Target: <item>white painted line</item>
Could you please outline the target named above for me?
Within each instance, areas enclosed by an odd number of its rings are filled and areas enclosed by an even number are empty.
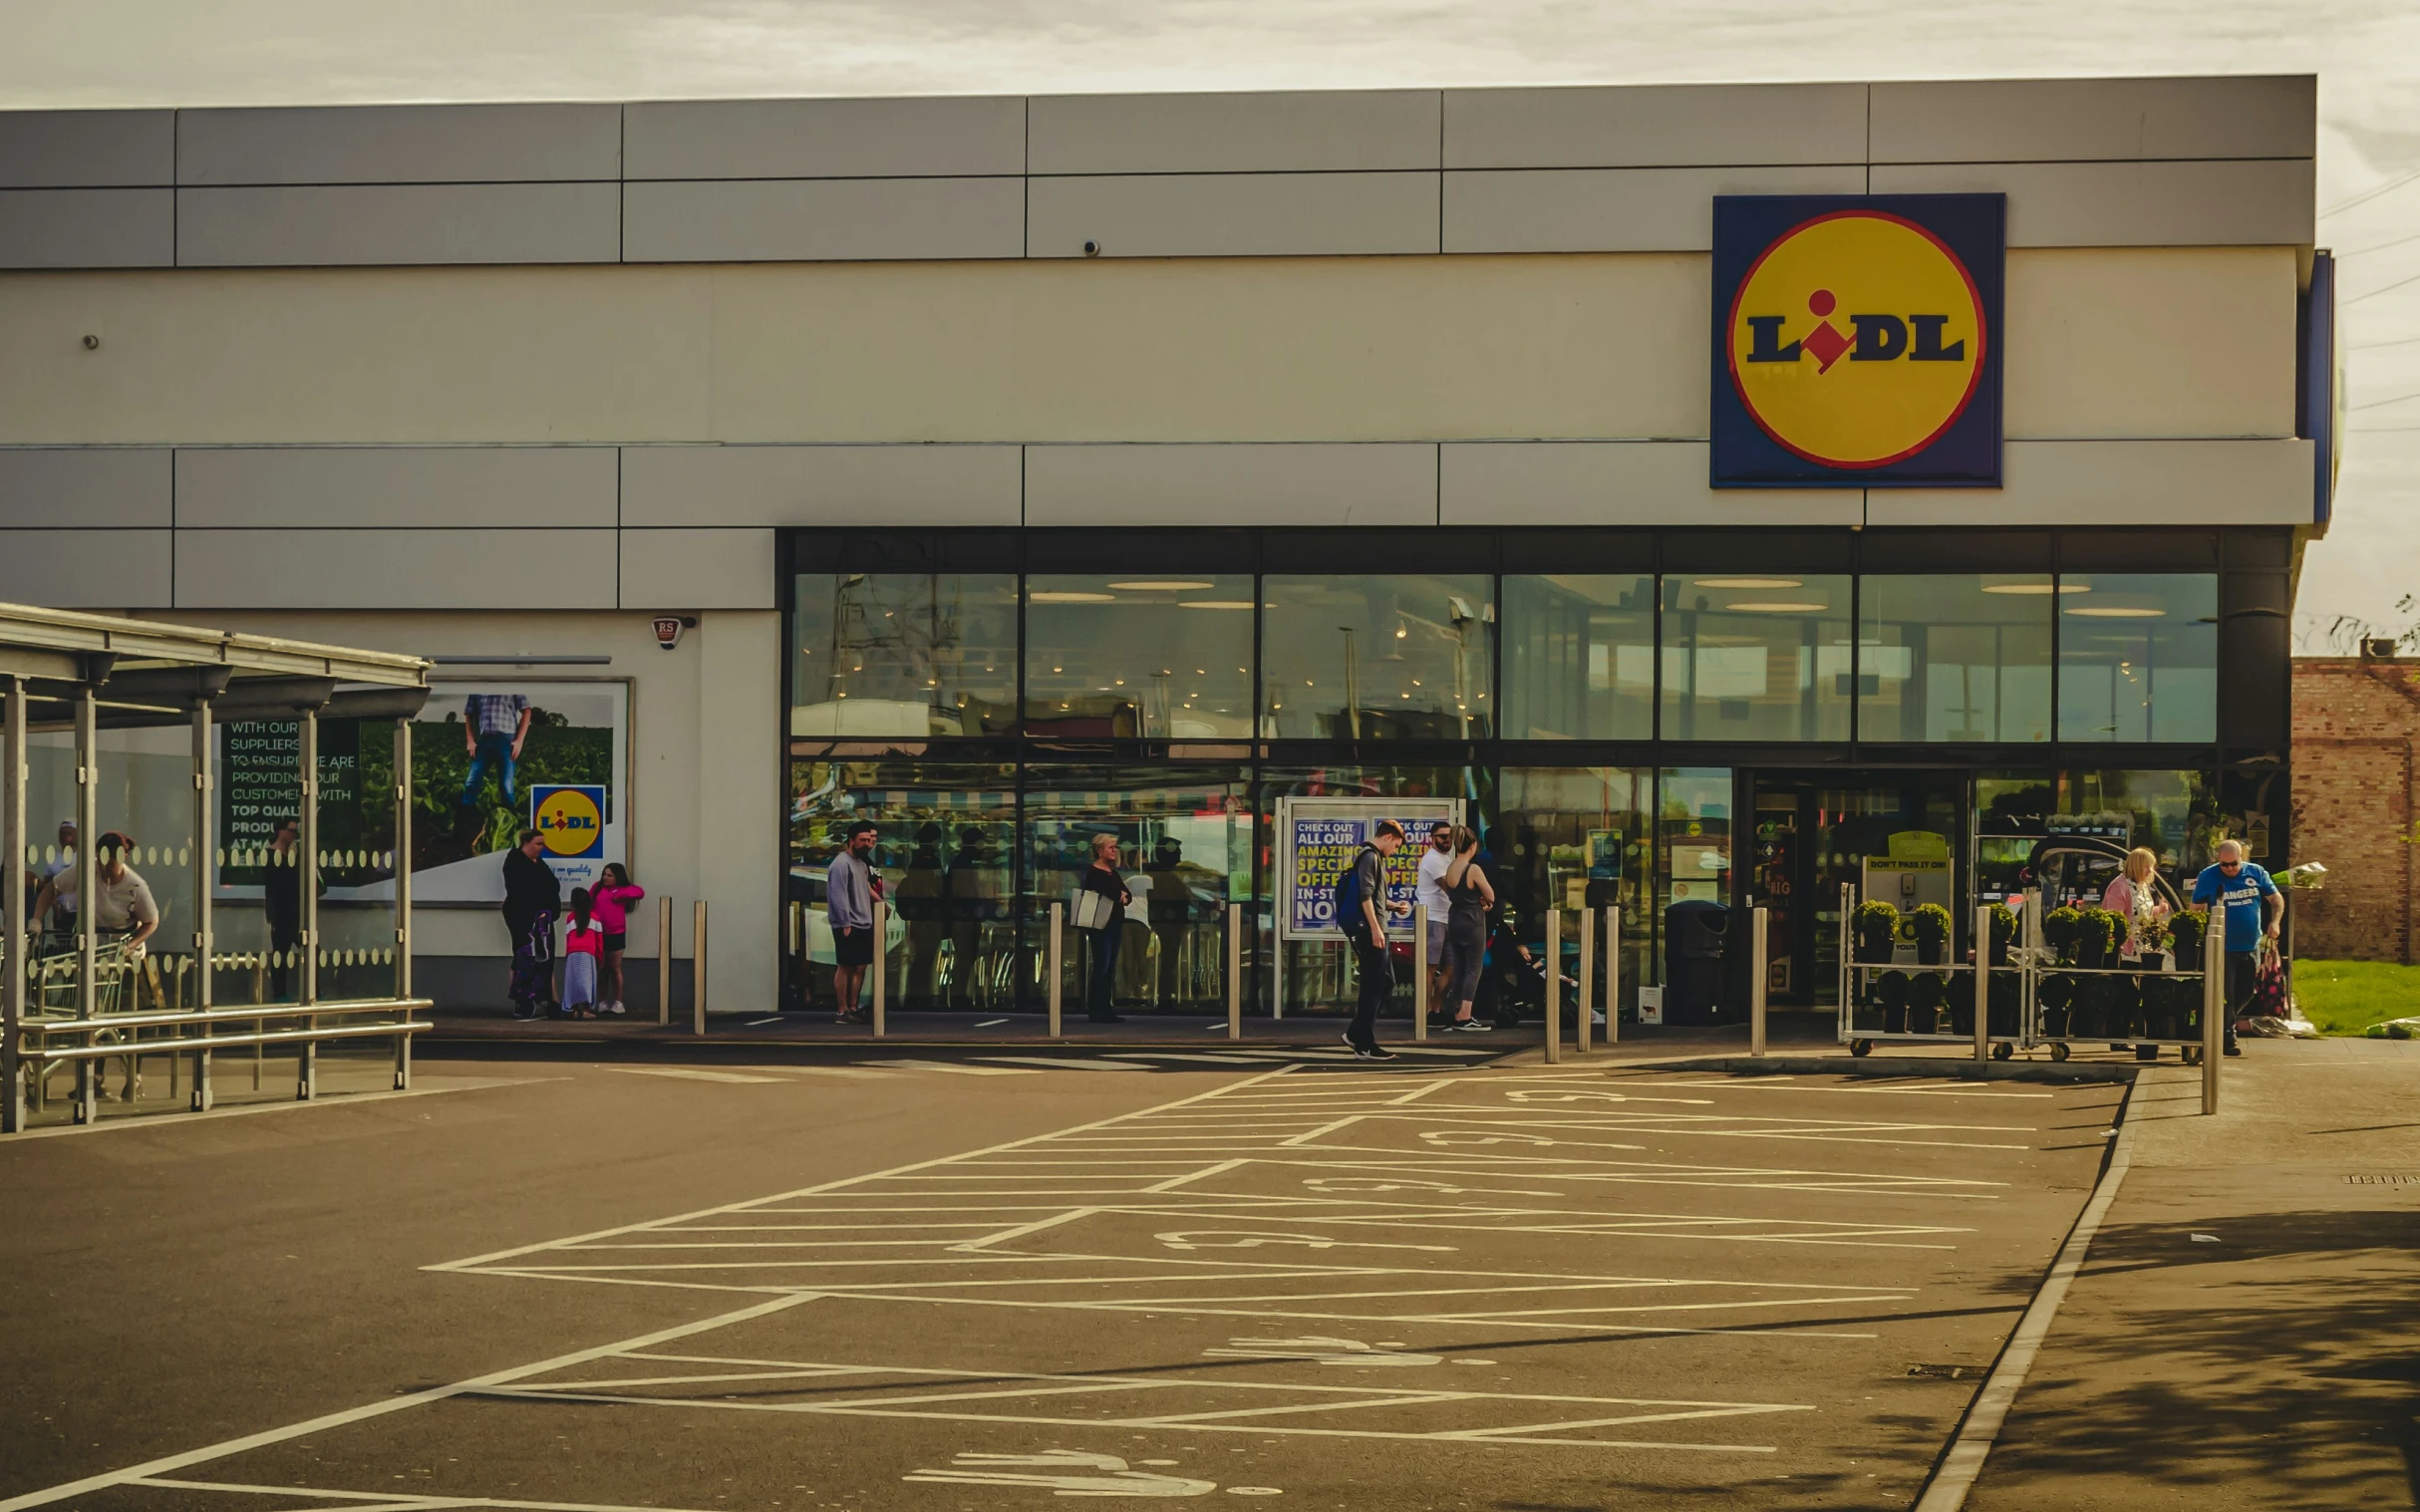
[[[88,1124],[73,1124],[33,1128],[6,1137],[5,1143],[112,1131],[147,1128],[160,1131],[190,1126],[193,1122],[316,1107],[345,1107],[404,1098],[531,1084],[571,1078],[558,1076],[532,1078],[423,1078],[443,1080],[445,1083],[407,1089],[353,1093],[324,1091],[316,1099],[302,1100],[289,1097],[276,1101],[217,1107],[199,1113],[164,1108],[161,1113],[113,1116]]]
[[[778,1064],[757,1064],[741,1067],[745,1070],[805,1075],[823,1075],[862,1079],[894,1079],[896,1073],[857,1066],[830,1066],[782,1063]]]
[[[1022,1056],[990,1056],[981,1058],[992,1061],[1057,1068],[1133,1071],[1150,1068],[1137,1062],[1105,1058],[1086,1058]]]
[[[978,1029],[1004,1026],[1010,1022],[1007,1018],[1001,1018],[985,1021],[976,1022],[972,1027]]]
[[[771,1084],[779,1081],[780,1077],[678,1067],[617,1067],[606,1068],[624,1074],[635,1074],[726,1083]]]
[[[2129,1170],[2136,1120],[2121,1116],[2118,1135],[2110,1149],[2106,1169],[2043,1282],[1971,1403],[1940,1465],[1915,1505],[1914,1512],[1960,1512],[1982,1468],[2029,1369],[2090,1247]],[[2129,1083],[2125,1101],[2130,1105],[2137,1082]]]
[[[757,1027],[782,1022],[779,1014],[771,1017],[746,1022],[742,1027]]]
[[[884,1062],[890,1065],[944,1073],[993,1076],[1008,1075],[1039,1074],[1037,1070],[1011,1066],[966,1064],[942,1061],[904,1058]]]

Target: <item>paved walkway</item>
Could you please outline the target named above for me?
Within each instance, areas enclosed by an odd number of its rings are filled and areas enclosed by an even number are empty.
[[[2227,1061],[2221,1113],[2200,1116],[2199,1072],[2167,1063],[2136,1089],[2131,1168],[1971,1496],[1972,1512],[2271,1508],[2392,1510],[2420,1505],[2420,1045],[2361,1041],[2248,1042],[2244,1058]]]

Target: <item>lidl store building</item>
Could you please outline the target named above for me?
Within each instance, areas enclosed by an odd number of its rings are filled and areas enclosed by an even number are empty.
[[[873,816],[898,923],[888,963],[893,1005],[1017,1013],[1042,1006],[1041,923],[1103,830],[1120,837],[1138,899],[1118,991],[1126,1010],[1223,1011],[1226,905],[1245,905],[1249,997],[1298,1009],[1341,993],[1333,952],[1299,919],[1279,816],[1309,797],[1457,809],[1486,831],[1516,929],[1558,906],[1623,905],[1626,995],[1665,973],[1664,908],[1690,899],[1771,907],[1776,1004],[1830,1001],[1839,885],[1890,853],[1947,855],[1957,904],[2005,892],[2035,838],[2070,827],[2150,846],[2181,877],[2226,833],[2288,858],[2287,619],[2301,544],[2326,527],[2334,364],[2330,263],[2313,245],[2314,81],[2306,77],[16,114],[0,129],[0,599],[146,615],[435,657],[439,690],[414,741],[417,981],[444,1000],[502,1002],[495,849],[530,816],[597,815],[567,859],[623,859],[653,895],[632,920],[633,1006],[651,1004],[661,903],[680,958],[708,899],[713,1007],[758,1011],[827,992],[818,875],[844,819]],[[131,773],[101,807],[142,845],[253,844],[294,793],[274,729],[230,726],[215,836]],[[391,888],[371,802],[327,908]],[[342,786],[342,732],[322,731],[323,804]]]

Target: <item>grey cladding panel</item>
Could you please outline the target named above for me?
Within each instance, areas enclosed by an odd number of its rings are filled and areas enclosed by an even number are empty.
[[[820,446],[631,447],[622,452],[623,522],[626,526],[1018,525],[1022,517],[1022,450],[1019,446]]]
[[[1878,163],[2157,158],[2309,157],[2315,154],[2316,112],[2315,79],[2309,76],[2251,76],[2227,78],[1986,81],[1877,84],[1872,87],[1872,160]]]
[[[173,183],[174,159],[173,112],[131,110],[127,111],[34,111],[0,112],[0,187],[110,187],[167,185]]]
[[[107,188],[99,189],[0,189],[0,269],[75,269],[170,266],[174,251],[174,190],[167,188]]]
[[[1704,166],[1746,164],[1862,163],[1865,157],[1867,86],[1854,84],[1615,87],[1447,91],[1443,96],[1444,165],[1450,167]]]
[[[1712,489],[1709,484],[1708,444],[1700,442],[1447,444],[1440,449],[1440,522],[1447,524],[1586,526],[1660,524],[1857,526],[1864,522],[1862,489]]]
[[[67,609],[139,610],[171,606],[171,531],[163,530],[41,529],[0,530],[0,600]]]
[[[181,530],[176,533],[176,605],[181,608],[238,609],[608,609],[616,607],[617,532],[610,530]]]
[[[620,184],[509,183],[185,189],[179,192],[178,261],[183,266],[308,266],[556,263],[611,262],[618,258]]]
[[[198,110],[179,113],[178,182],[188,185],[343,183],[494,182],[536,180],[611,180],[620,174],[621,106],[521,104]]]
[[[1080,257],[1086,240],[1095,241],[1104,257],[1352,255],[1435,252],[1437,248],[1439,175],[1431,172],[1361,173],[1209,174],[1037,178],[1030,180],[1028,250],[1034,257]]]
[[[612,527],[617,521],[617,452],[611,447],[586,448],[326,448],[184,449],[176,454],[176,523],[183,528],[288,527]]]
[[[632,179],[795,178],[1015,175],[1025,167],[1025,102],[1018,98],[928,98],[918,99],[719,101],[636,104],[626,107],[626,176]]]
[[[2007,242],[2010,247],[2250,245],[2310,245],[2314,235],[2314,163],[2310,159],[1875,165],[1870,174],[1874,193],[2003,191],[2008,195]]]
[[[1021,177],[641,182],[625,186],[623,259],[630,262],[708,262],[1013,258],[1023,256],[1025,239],[1025,183]]]
[[[1705,251],[1711,248],[1711,200],[1717,194],[1862,194],[1866,169],[1861,165],[1700,168],[1609,168],[1448,171],[1444,176],[1444,252],[1455,253],[1626,251]]]
[[[777,554],[771,529],[627,529],[620,536],[620,606],[632,609],[768,609],[776,607],[774,575]]]
[[[1040,97],[1029,102],[1029,171],[1036,173],[1225,172],[1434,168],[1439,165],[1437,94],[1429,91],[1396,91]]]
[[[163,449],[64,448],[60,449],[0,449],[0,528],[52,527],[116,528],[171,526],[171,453]]]
[[[1177,445],[1036,446],[1027,448],[1027,524],[1108,526],[1219,525],[1432,525],[1436,523],[1437,448],[1429,444]]]

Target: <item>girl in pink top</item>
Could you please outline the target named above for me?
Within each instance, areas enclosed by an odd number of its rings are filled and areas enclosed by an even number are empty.
[[[601,1011],[616,1016],[626,1012],[621,996],[623,989],[623,968],[629,907],[647,896],[644,889],[634,884],[622,863],[606,863],[592,896],[594,911],[603,935]]]
[[[593,895],[588,889],[574,889],[570,897],[570,911],[565,931],[565,964],[563,1000],[567,1013],[576,1018],[592,1018],[600,1005],[597,970],[605,936],[595,912]]]

